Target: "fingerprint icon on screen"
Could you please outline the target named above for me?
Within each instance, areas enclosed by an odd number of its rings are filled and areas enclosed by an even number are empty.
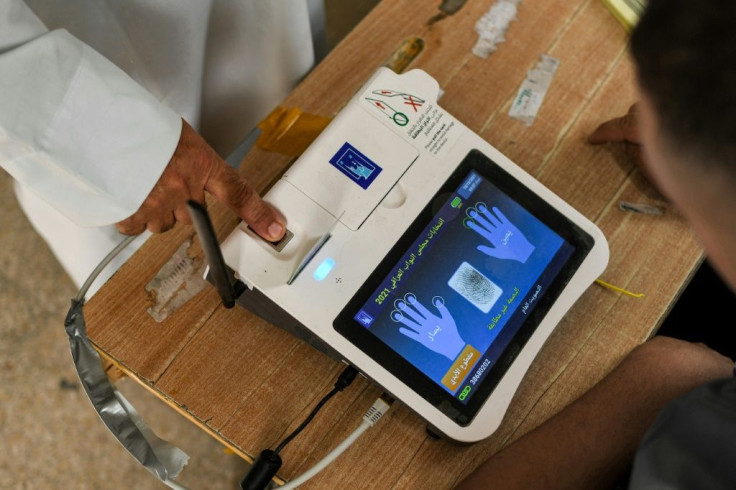
[[[454,273],[448,282],[449,286],[476,307],[487,314],[499,298],[503,292],[501,288],[467,262],[463,262]]]

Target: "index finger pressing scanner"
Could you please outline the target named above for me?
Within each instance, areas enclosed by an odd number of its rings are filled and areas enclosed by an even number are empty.
[[[564,314],[608,265],[608,245],[602,233],[594,224],[438,105],[439,84],[425,72],[416,69],[401,75],[381,67],[263,197],[287,217],[287,236],[277,244],[267,243],[242,222],[221,245],[224,262],[244,287],[235,301],[271,323],[289,331],[335,359],[350,364],[422,417],[433,431],[458,442],[470,443],[486,438],[497,429],[526,370]]]

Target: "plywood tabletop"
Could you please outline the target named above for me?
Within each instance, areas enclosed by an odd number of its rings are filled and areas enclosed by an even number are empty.
[[[500,428],[489,439],[466,447],[429,437],[420,418],[397,402],[377,427],[365,433],[350,449],[302,488],[449,488],[497,450],[550,417],[608,373],[625,354],[654,333],[704,257],[702,250],[682,218],[651,186],[617,148],[588,145],[585,138],[601,121],[625,113],[636,100],[633,68],[627,52],[627,33],[599,0],[524,0],[496,51],[484,59],[471,53],[477,40],[476,23],[494,4],[495,0],[469,0],[453,14],[443,13],[439,7],[453,2],[398,0],[383,0],[281,104],[319,115],[332,117],[379,66],[383,66],[405,39],[420,38],[424,47],[406,69],[421,68],[438,80],[443,91],[439,104],[598,225],[609,241],[610,263],[600,279],[646,296],[636,298],[593,284],[560,322],[532,365],[517,392]],[[247,459],[275,445],[301,422],[320,398],[331,388],[343,365],[242,308],[224,309],[214,288],[207,285],[158,323],[148,311],[158,300],[145,288],[181,246],[192,269],[204,259],[192,226],[181,226],[149,240],[85,306],[89,337],[101,353],[195,423]],[[307,429],[280,454],[285,462],[278,476],[289,479],[308,469],[351,433],[382,390],[361,378],[327,404]],[[507,115],[521,83],[543,54],[559,59],[559,66],[535,121],[529,126]],[[256,148],[245,159],[240,170],[257,189],[264,190],[293,159]],[[237,225],[237,217],[223,206],[210,200],[207,205],[221,241]],[[633,213],[619,209],[621,201],[660,207],[662,214]]]

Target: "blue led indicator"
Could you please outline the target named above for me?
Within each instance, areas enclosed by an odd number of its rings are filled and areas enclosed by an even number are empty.
[[[326,257],[315,270],[313,274],[314,279],[318,281],[322,281],[327,276],[334,266],[335,262],[332,258]]]

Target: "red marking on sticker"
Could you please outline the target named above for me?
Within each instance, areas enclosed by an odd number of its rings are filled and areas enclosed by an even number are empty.
[[[415,112],[417,112],[418,111],[418,107],[421,107],[422,103],[417,101],[412,97],[414,96],[409,95],[408,97],[408,101],[405,102],[406,105],[411,105]]]
[[[380,102],[375,102],[375,105],[382,109],[386,109],[385,108]]]

